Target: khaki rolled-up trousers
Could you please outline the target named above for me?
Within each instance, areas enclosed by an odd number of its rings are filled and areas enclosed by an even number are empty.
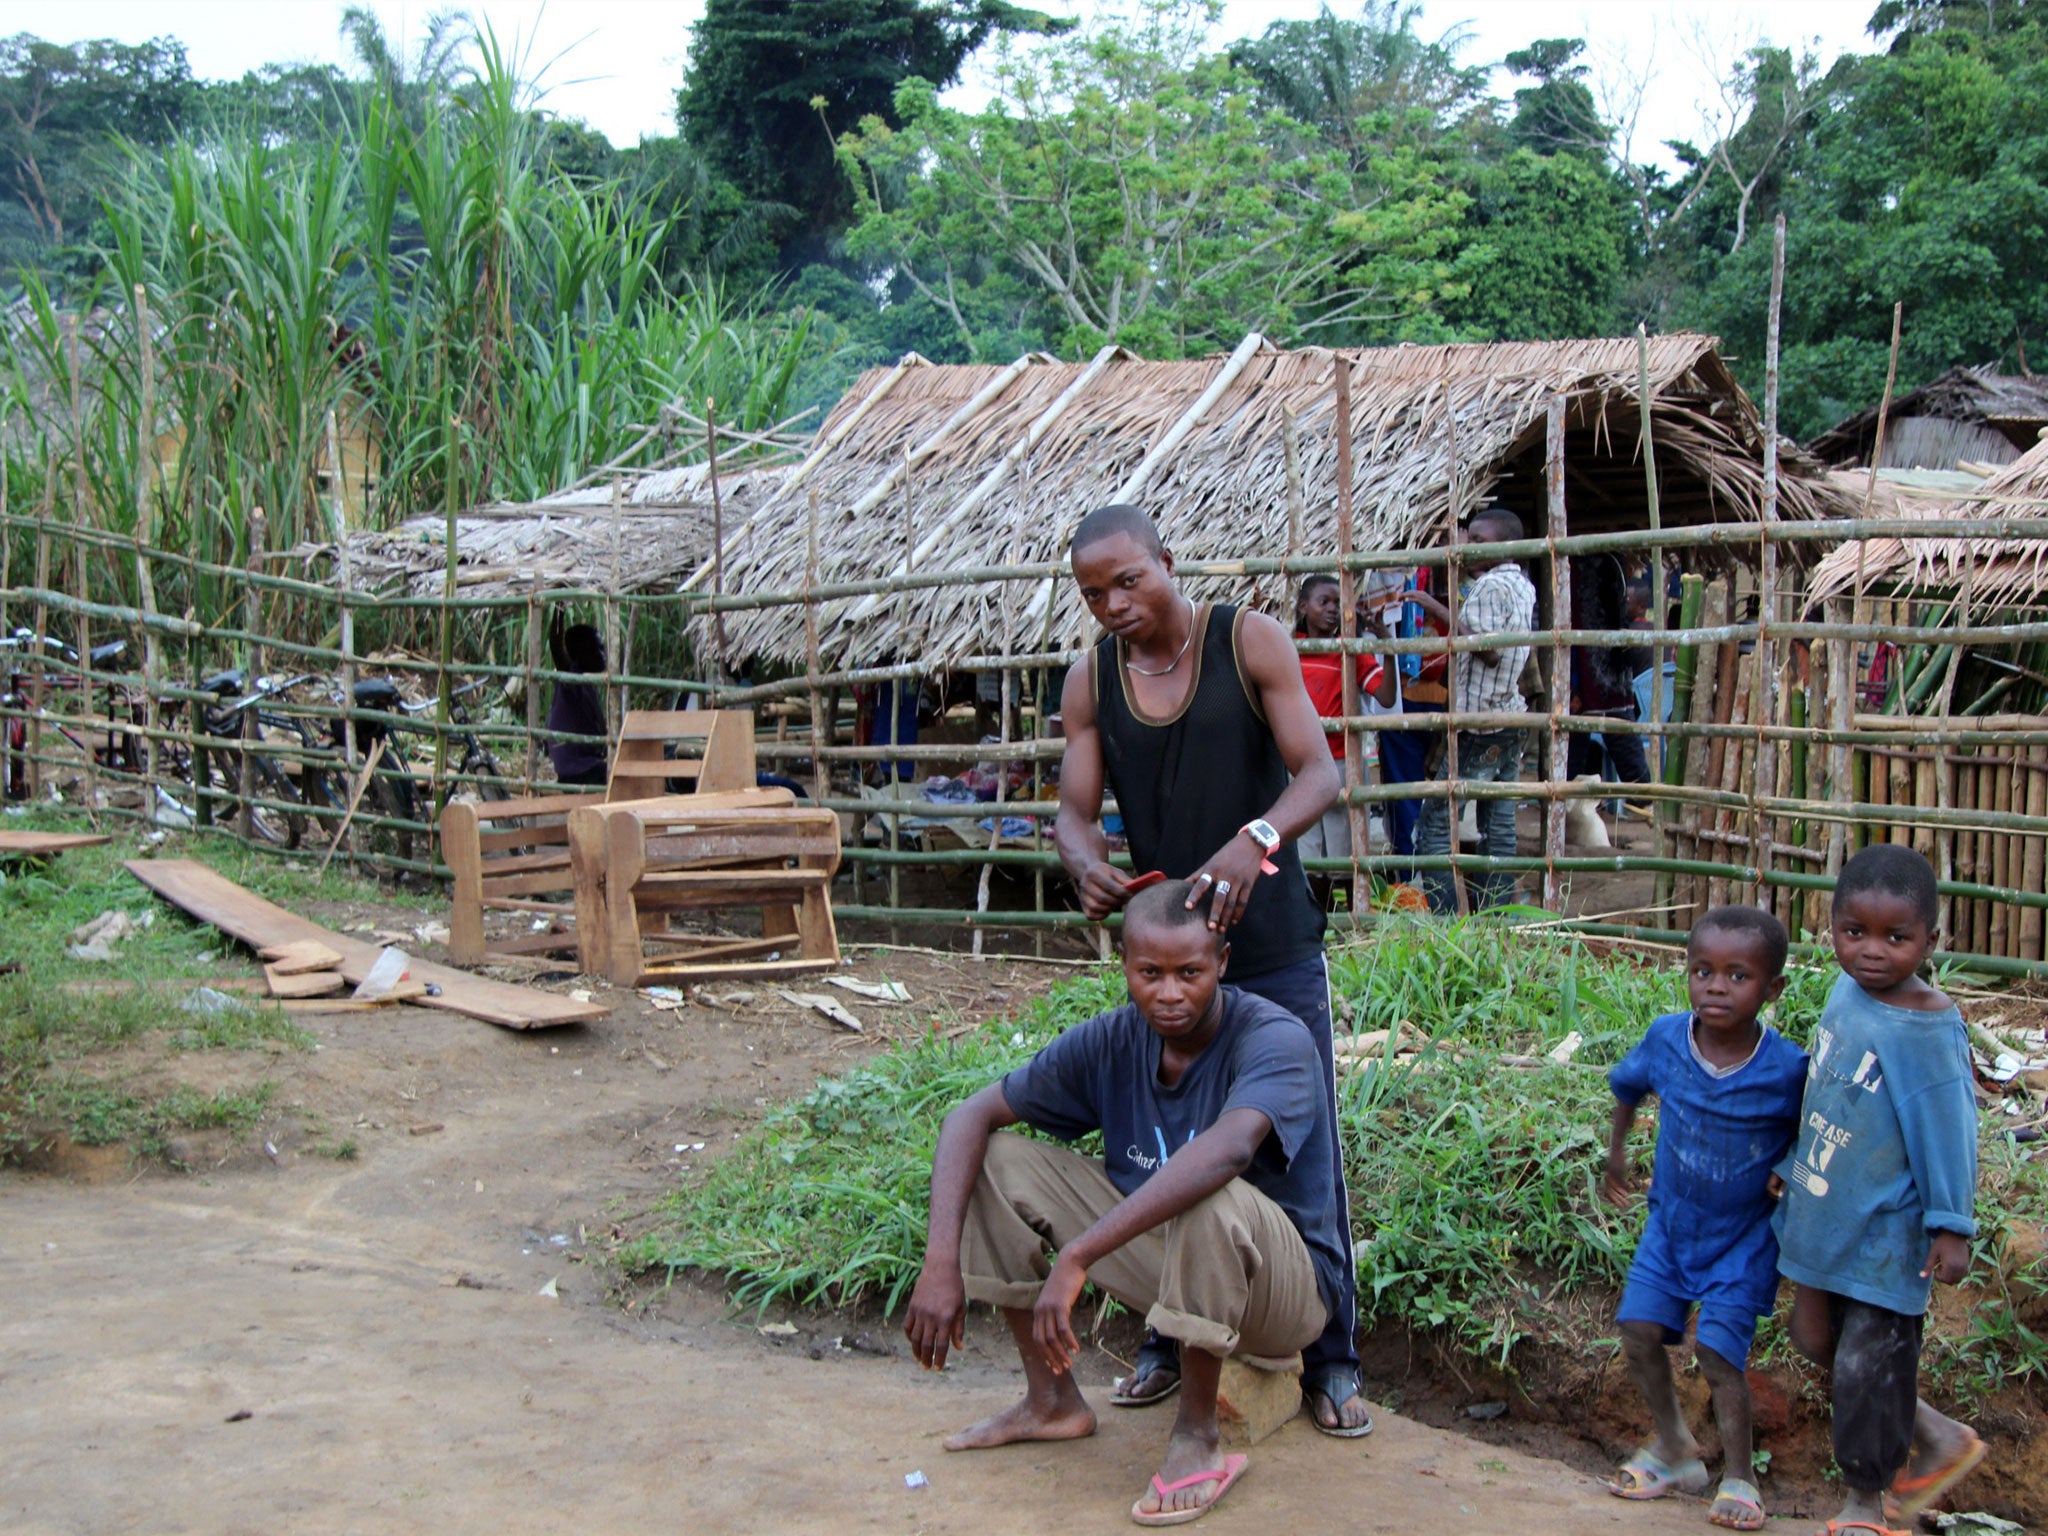
[[[1278,1205],[1241,1178],[1091,1265],[1088,1277],[1163,1335],[1215,1355],[1277,1358],[1292,1355],[1320,1335],[1326,1316],[1308,1251],[1297,1229]],[[1124,1198],[1097,1160],[1011,1133],[997,1132],[992,1138],[967,1213],[960,1254],[964,1287],[969,1299],[1024,1310],[1034,1306],[1051,1265],[1049,1253],[1072,1241]]]

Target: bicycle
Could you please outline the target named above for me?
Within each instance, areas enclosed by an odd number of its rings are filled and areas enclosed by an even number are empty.
[[[211,696],[217,702],[198,706],[198,731],[212,742],[205,750],[208,780],[203,792],[208,800],[238,804],[243,800],[242,762],[250,764],[250,831],[280,848],[295,849],[303,842],[309,820],[307,787],[321,771],[315,764],[326,755],[306,718],[266,706],[319,679],[312,674],[259,678],[250,692],[245,671],[236,667],[207,675],[194,691]],[[160,771],[193,787],[196,797],[201,793],[190,754],[172,738],[160,756]],[[256,733],[266,747],[286,746],[289,756],[266,750],[245,754],[237,745],[247,732],[246,719],[254,711]],[[182,700],[166,705],[163,717],[168,727],[175,724]],[[195,810],[172,799],[170,808],[197,822]]]
[[[406,745],[406,737],[424,738],[430,763],[439,699],[410,702],[389,677],[358,679],[352,691],[353,709],[404,719],[355,719],[355,758],[347,758],[345,724],[339,717],[329,723],[329,743],[346,771],[327,770],[316,776],[317,795],[345,809],[364,764],[376,754],[376,768],[363,792],[375,815],[397,825],[387,827],[398,859],[413,857],[413,825],[426,825],[440,807],[426,804],[421,786],[431,783],[431,768],[417,765]],[[476,779],[481,797],[495,802],[509,798],[499,763],[478,735],[464,701],[486,685],[481,678],[450,693],[449,743],[461,749],[455,761],[455,776]]]
[[[98,699],[87,699],[87,711],[105,730],[82,736],[65,723],[67,714],[51,709],[53,701],[80,696],[85,670],[103,671],[126,653],[127,641],[117,640],[92,647],[82,670],[79,651],[62,640],[21,628],[0,639],[0,656],[7,665],[7,684],[0,696],[0,710],[6,714],[4,794],[9,801],[28,798],[28,736],[31,716],[45,721],[79,752],[81,760],[112,771],[137,775],[143,770],[144,752],[136,724],[135,703],[125,684],[115,679],[95,679],[95,694],[104,698],[105,710],[91,708]],[[58,661],[60,669],[43,674],[39,698],[25,674],[28,661],[37,657]]]

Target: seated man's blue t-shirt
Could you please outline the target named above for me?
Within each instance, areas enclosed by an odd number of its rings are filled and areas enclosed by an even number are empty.
[[[1806,1068],[1805,1054],[1767,1025],[1751,1060],[1729,1075],[1716,1078],[1694,1054],[1692,1013],[1659,1016],[1642,1039],[1609,1073],[1610,1087],[1621,1102],[1631,1106],[1654,1094],[1660,1103],[1647,1224],[1629,1276],[1665,1294],[1695,1303],[1712,1296],[1762,1315],[1771,1311],[1778,1283],[1777,1246],[1770,1223],[1774,1204],[1767,1181],[1797,1133]]]
[[[1128,1003],[1067,1030],[1003,1080],[1003,1094],[1012,1112],[1031,1127],[1070,1142],[1098,1129],[1103,1134],[1106,1175],[1123,1194],[1133,1193],[1178,1148],[1212,1126],[1226,1111],[1249,1107],[1267,1116],[1272,1128],[1242,1177],[1282,1209],[1305,1241],[1325,1306],[1335,1314],[1342,1289],[1344,1203],[1334,1181],[1334,1131],[1314,1040],[1298,1018],[1264,999],[1225,986],[1219,992],[1222,1017],[1215,1038],[1170,1087],[1159,1080],[1162,1043],[1135,1006]]]
[[[1926,1313],[1931,1281],[1922,1274],[1934,1232],[1975,1236],[1977,1113],[1965,1026],[1956,1007],[1937,1014],[1899,1008],[1872,998],[1846,974],[1835,983],[1815,1032],[1802,1126],[1783,1173],[1788,1190],[1777,1219],[1782,1274],[1800,1283],[1905,1315]]]

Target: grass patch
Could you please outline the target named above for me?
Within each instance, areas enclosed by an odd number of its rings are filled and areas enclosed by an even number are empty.
[[[111,844],[73,850],[41,864],[15,860],[0,867],[0,932],[6,935],[4,956],[45,982],[110,976],[147,980],[207,977],[225,972],[256,975],[255,964],[218,930],[186,917],[136,881],[121,865],[141,850],[134,836],[118,834]],[[380,900],[378,889],[341,872],[316,873],[310,860],[292,860],[250,849],[226,836],[192,834],[165,843],[163,852],[200,860],[237,883],[278,904],[302,912],[315,901]],[[65,952],[68,934],[110,909],[139,917],[153,912],[149,927],[120,941],[115,965],[72,960]],[[40,809],[4,818],[8,828],[78,832],[92,830],[82,818]]]
[[[246,1135],[262,1120],[276,1089],[268,1081],[249,1088],[223,1089],[212,1094],[181,1087],[154,1099],[138,1095],[117,1082],[61,1071],[38,1078],[0,1111],[0,1151],[25,1148],[25,1141],[60,1127],[76,1142],[85,1146],[128,1145],[140,1156],[164,1157],[171,1134],[179,1130],[224,1130],[234,1136]]]
[[[1613,1212],[1597,1194],[1612,1100],[1604,1076],[1655,1016],[1684,1006],[1680,967],[1610,952],[1580,939],[1481,922],[1453,925],[1421,920],[1388,925],[1331,955],[1339,1033],[1412,1025],[1430,1042],[1416,1059],[1378,1060],[1340,1078],[1340,1117],[1355,1224],[1362,1310],[1368,1322],[1391,1321],[1434,1333],[1465,1353],[1506,1365],[1517,1342],[1531,1335],[1586,1346],[1592,1336],[1572,1312],[1611,1336],[1611,1306],[1641,1229],[1642,1211]],[[944,1113],[1068,1026],[1122,1000],[1121,973],[1107,970],[1064,983],[1013,1016],[952,1041],[929,1038],[888,1052],[771,1114],[706,1171],[690,1173],[620,1258],[633,1271],[707,1270],[727,1279],[739,1304],[901,1304],[922,1260],[930,1157]],[[1797,970],[1775,1014],[1778,1027],[1803,1044],[1819,1015],[1833,971]],[[2002,1319],[1988,1320],[1963,1358],[1986,1378],[2027,1346]],[[1540,1055],[1576,1028],[1585,1039],[1572,1065],[1514,1069],[1501,1057]],[[2012,1181],[1995,1173],[1988,1154],[1981,1206],[2012,1209]],[[2013,1160],[2012,1178],[2044,1197],[2042,1168]],[[1653,1142],[1647,1124],[1632,1141],[1639,1174],[1647,1173]]]
[[[210,1011],[190,1006],[195,982],[258,974],[256,964],[214,928],[191,920],[151,894],[121,867],[140,847],[134,836],[118,836],[112,844],[71,851],[41,865],[14,861],[0,868],[0,957],[20,963],[21,974],[0,978],[0,1156],[59,1131],[88,1146],[127,1142],[146,1154],[159,1153],[171,1130],[223,1129],[240,1135],[258,1123],[270,1091],[227,1090],[211,1095],[184,1088],[154,1098],[134,1092],[104,1058],[143,1045],[176,1051],[297,1051],[311,1049],[314,1037],[262,999],[234,994],[234,1005]],[[278,903],[303,911],[311,902],[374,898],[376,889],[339,874],[319,875],[219,837],[186,837],[175,848]],[[69,933],[110,909],[151,920],[119,942],[112,964],[75,960],[65,953]],[[84,820],[40,809],[6,818],[8,826],[87,831]],[[126,990],[75,990],[107,982]]]

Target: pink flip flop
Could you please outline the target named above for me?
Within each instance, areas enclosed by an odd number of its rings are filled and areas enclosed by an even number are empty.
[[[1204,1482],[1213,1482],[1217,1485],[1209,1500],[1189,1509],[1146,1512],[1139,1507],[1143,1500],[1134,1502],[1129,1515],[1135,1524],[1148,1527],[1174,1526],[1195,1521],[1210,1512],[1248,1466],[1249,1458],[1241,1453],[1226,1457],[1224,1468],[1206,1470],[1169,1484],[1163,1483],[1156,1473],[1152,1479],[1152,1490],[1162,1500],[1172,1494]]]

